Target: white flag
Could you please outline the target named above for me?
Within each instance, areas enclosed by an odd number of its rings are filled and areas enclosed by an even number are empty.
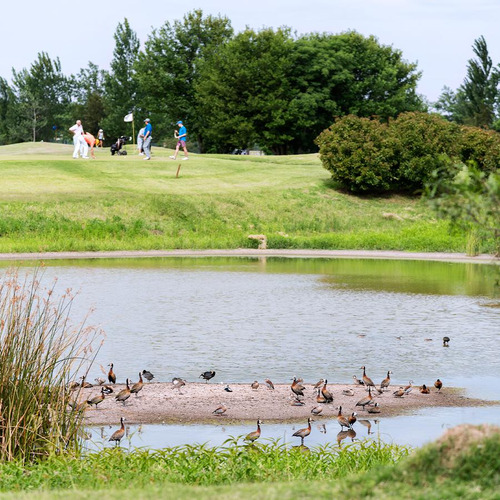
[[[124,122],[133,122],[133,113],[130,113],[128,114],[124,117]]]

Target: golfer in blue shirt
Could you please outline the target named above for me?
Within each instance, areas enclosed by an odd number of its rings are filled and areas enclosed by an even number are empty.
[[[176,125],[179,126],[179,131],[175,133],[175,137],[178,138],[178,141],[174,155],[170,156],[170,158],[175,160],[178,154],[180,147],[182,147],[184,151],[184,156],[183,160],[188,160],[188,153],[186,145],[187,135],[187,131],[185,126],[184,126],[182,121],[178,121]]]

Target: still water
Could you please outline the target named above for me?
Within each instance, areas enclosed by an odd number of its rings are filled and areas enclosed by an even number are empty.
[[[170,381],[175,375],[194,382],[204,370],[216,370],[214,383],[249,382],[269,377],[276,383],[287,383],[295,375],[309,382],[325,377],[332,383],[350,383],[354,374],[361,376],[359,367],[365,364],[370,378],[381,380],[390,368],[394,383],[432,384],[438,377],[448,386],[466,387],[469,395],[489,399],[500,399],[497,378],[500,374],[500,297],[494,283],[498,280],[498,268],[486,265],[429,262],[332,259],[240,258],[172,258],[160,259],[52,262],[45,268],[43,280],[48,286],[57,276],[56,292],[71,288],[78,293],[71,316],[76,322],[92,309],[88,323],[105,331],[105,339],[88,379],[103,375],[99,366],[113,362],[119,380],[135,379],[139,371],[146,368],[153,372],[157,381]],[[492,423],[499,410],[494,407],[482,409],[439,409],[413,416],[384,420],[384,428],[373,426],[372,430],[395,437],[397,443],[409,417],[431,430],[468,420],[473,415]],[[248,427],[194,426],[179,427],[148,426],[142,433],[133,431],[139,444],[145,438],[148,445],[168,445],[167,436],[177,436],[174,441],[220,443],[230,435],[249,432]],[[326,423],[327,433],[318,438],[334,441],[338,426]],[[275,424],[270,435],[283,438],[294,432]],[[445,335],[451,337],[450,348],[443,348],[441,338]]]

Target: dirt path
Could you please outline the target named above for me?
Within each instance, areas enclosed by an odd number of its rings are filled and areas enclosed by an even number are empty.
[[[108,396],[97,408],[93,407],[86,410],[85,415],[88,424],[115,424],[123,415],[129,423],[208,423],[220,421],[231,423],[260,419],[268,421],[295,421],[307,419],[313,407],[318,405],[312,384],[307,384],[304,393],[304,406],[292,406],[292,393],[289,385],[276,385],[274,390],[270,390],[262,383],[256,391],[248,384],[230,384],[231,392],[226,392],[222,384],[202,383],[188,383],[179,391],[170,383],[146,383],[138,396],[132,395],[124,404],[115,400],[115,394],[125,386],[121,385],[114,386],[115,393]],[[348,415],[355,410],[358,414],[358,419],[362,416],[380,417],[400,415],[418,409],[428,407],[455,407],[491,405],[495,403],[465,397],[462,390],[444,387],[440,394],[433,386],[430,394],[421,394],[416,386],[408,395],[401,398],[394,397],[393,392],[400,386],[392,386],[382,395],[375,396],[373,401],[379,403],[381,414],[372,415],[355,404],[368,394],[363,386],[329,384],[328,388],[334,397],[333,403],[321,405],[323,409],[320,418],[331,418],[337,415],[337,409],[341,404],[343,413]],[[81,390],[79,402],[98,395],[100,391],[99,386],[88,389]],[[217,416],[212,413],[222,403],[228,408],[223,416]],[[353,389],[354,395],[344,395],[342,390]]]
[[[351,250],[310,250],[276,249],[261,250],[251,249],[231,249],[229,250],[175,250],[123,251],[77,252],[52,252],[30,253],[8,253],[0,254],[0,261],[24,261],[90,259],[144,258],[163,257],[274,257],[301,258],[337,258],[370,259],[421,260],[473,263],[493,263],[500,264],[500,259],[491,255],[483,254],[472,257],[462,253],[416,252],[389,251]]]

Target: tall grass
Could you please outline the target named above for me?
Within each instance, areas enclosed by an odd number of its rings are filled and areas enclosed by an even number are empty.
[[[54,295],[55,281],[49,289],[42,287],[40,280],[43,272],[39,269],[21,279],[16,270],[7,271],[0,279],[0,461],[18,460],[23,463],[40,457],[63,452],[77,452],[79,448],[79,432],[82,422],[81,412],[75,409],[71,410],[69,404],[74,396],[68,388],[68,382],[85,365],[87,357],[91,355],[91,345],[96,333],[92,328],[71,325],[69,316],[74,296],[69,289],[59,299]]]

